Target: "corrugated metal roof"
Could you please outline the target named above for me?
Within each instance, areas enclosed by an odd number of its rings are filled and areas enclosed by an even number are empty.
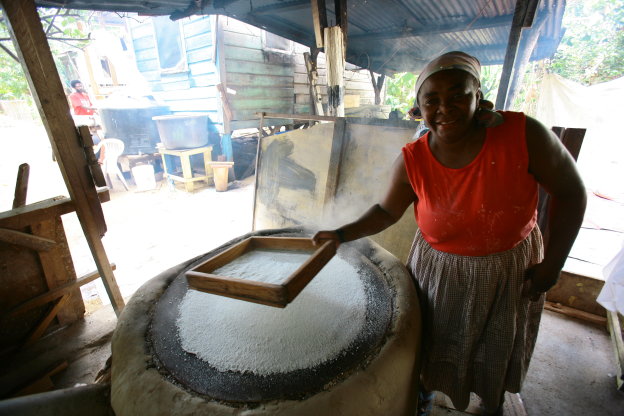
[[[463,50],[478,57],[483,65],[500,64],[504,61],[516,0],[436,0],[347,0],[348,22],[347,60],[351,63],[379,72],[390,73],[397,71],[418,71],[424,63],[438,54],[453,50]],[[208,4],[194,14],[219,14],[229,16],[309,46],[315,44],[310,0],[214,0],[210,1],[190,0],[35,0],[41,6],[124,12],[134,12],[153,15],[169,15],[182,12],[198,3]],[[531,59],[539,60],[553,55],[562,36],[561,22],[565,6],[565,0],[541,0],[533,24],[546,19]],[[326,1],[328,24],[336,22],[332,1]]]

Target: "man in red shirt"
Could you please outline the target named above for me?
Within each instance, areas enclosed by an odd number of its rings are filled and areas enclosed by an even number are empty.
[[[93,143],[97,145],[101,140],[99,133],[100,124],[96,114],[98,110],[93,105],[83,85],[80,80],[71,80],[70,85],[76,91],[69,95],[69,100],[71,104],[73,113],[73,118],[76,125],[87,125],[92,135]],[[102,164],[105,156],[105,148],[102,146],[99,151],[99,156],[98,160],[100,164]]]
[[[75,89],[74,93],[70,94],[69,99],[71,103],[73,111],[75,115],[93,115],[97,110],[93,107],[90,99],[84,88],[84,87],[80,80],[72,80],[70,83],[71,87]]]

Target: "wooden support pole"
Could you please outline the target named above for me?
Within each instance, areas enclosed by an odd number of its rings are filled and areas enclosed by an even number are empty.
[[[346,50],[347,41],[348,25],[347,0],[334,0],[334,4],[336,20],[336,25],[341,27],[343,35],[343,42],[345,46],[345,52]]]
[[[28,185],[29,173],[29,165],[26,163],[20,165],[18,169],[18,173],[17,177],[13,203],[12,208],[17,208],[25,205],[26,201]]]
[[[311,54],[305,51],[304,57],[308,78],[310,88],[310,92],[312,107],[312,114],[323,116],[324,112],[322,104],[322,97],[320,92],[320,88],[317,83],[318,79],[318,75],[316,63],[316,60],[313,60]]]
[[[517,0],[509,36],[508,43],[501,76],[495,107],[497,109],[506,109],[510,103],[507,100],[508,92],[511,78],[514,67],[522,30],[523,27],[531,27],[535,13],[540,0]]]
[[[334,127],[329,164],[329,168],[323,201],[324,212],[323,214],[326,218],[331,215],[331,210],[333,206],[339,183],[342,160],[344,156],[344,151],[347,139],[346,138],[346,121],[344,117],[336,120]]]
[[[325,27],[325,47],[327,71],[328,115],[339,117],[344,117],[344,73],[346,52],[345,48],[343,32],[341,26]]]
[[[90,130],[87,126],[80,126],[78,129],[81,140],[90,171],[93,177],[95,185],[99,187],[106,187],[106,181],[100,165],[95,155],[94,149],[94,145]],[[105,149],[101,150],[105,152]]]
[[[115,312],[119,314],[123,308],[124,302],[118,287],[101,239],[106,227],[97,219],[102,217],[102,210],[80,139],[71,117],[69,107],[35,4],[33,0],[0,0],[0,5],[5,16],[8,28],[21,61],[34,99],[51,142],[52,147],[90,248]]]
[[[316,44],[316,47],[320,49],[324,47],[324,30],[327,26],[327,15],[326,11],[325,0],[311,0],[311,9],[312,13]]]
[[[550,13],[544,12],[530,29],[523,31],[522,37],[516,59],[515,67],[511,78],[506,101],[511,104],[516,96],[522,82],[528,64],[531,56],[536,46],[543,27],[544,27]]]
[[[385,74],[381,74],[376,80],[375,75],[375,73],[370,69],[369,68],[369,73],[371,78],[371,82],[373,86],[375,97],[375,105],[380,105],[381,103],[381,90],[382,90],[385,79]]]

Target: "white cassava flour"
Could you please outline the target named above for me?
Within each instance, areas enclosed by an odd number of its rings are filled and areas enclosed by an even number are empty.
[[[312,252],[306,252],[267,250],[254,250],[246,253],[227,264],[211,272],[213,274],[221,276],[233,277],[275,284],[280,284],[288,278],[293,273],[311,256]]]
[[[252,372],[261,375],[287,372],[299,369],[311,368],[335,357],[349,346],[365,324],[366,302],[365,288],[356,268],[336,255],[285,309],[267,306],[191,290],[187,292],[180,305],[177,321],[178,333],[184,350],[197,356],[220,371]],[[237,266],[233,262],[226,266],[233,270],[212,273],[243,278],[245,273],[255,280],[269,281],[279,275],[285,278],[308,258],[310,254],[281,253],[277,261],[274,252],[257,251],[246,264]],[[295,257],[287,259],[281,255]]]

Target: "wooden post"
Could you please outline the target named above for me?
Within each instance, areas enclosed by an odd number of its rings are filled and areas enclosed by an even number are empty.
[[[325,0],[311,0],[311,9],[312,13],[316,44],[316,47],[320,49],[324,47],[324,30],[327,26],[327,15],[326,11]]]
[[[517,0],[506,52],[495,106],[496,109],[506,109],[508,104],[507,99],[508,91],[512,73],[515,65],[516,56],[523,26],[524,27],[530,27],[540,0]]]
[[[28,163],[24,163],[19,166],[14,195],[14,199],[12,207],[14,209],[25,205],[26,203],[28,185],[29,173],[30,169]]]
[[[329,168],[323,201],[324,217],[324,221],[328,221],[331,216],[333,208],[333,202],[335,198],[339,184],[342,161],[344,155],[344,151],[347,139],[346,136],[346,118],[336,119],[334,126],[334,130],[332,140],[332,146],[330,155]]]
[[[125,303],[116,284],[115,278],[101,239],[104,224],[96,219],[102,215],[102,209],[81,141],[70,114],[69,106],[38,14],[33,0],[0,0],[3,13],[6,17],[8,28],[25,71],[26,77],[51,143],[52,147],[90,248],[115,312],[119,315]]]
[[[385,74],[382,74],[376,79],[373,71],[369,69],[369,73],[371,78],[371,83],[372,83],[375,95],[375,105],[380,105],[381,103],[381,90],[382,90],[385,79]]]
[[[322,105],[322,97],[320,92],[320,88],[317,83],[318,79],[318,75],[316,63],[316,59],[313,59],[310,53],[304,52],[304,57],[308,78],[310,89],[310,96],[312,105],[311,110],[311,114],[323,116],[324,112]]]
[[[549,13],[544,12],[533,27],[523,32],[520,49],[516,58],[516,62],[510,82],[506,102],[510,104],[512,103],[522,82],[527,65],[538,41],[542,30],[548,17]]]
[[[344,117],[344,72],[346,51],[343,32],[341,26],[332,26],[325,29],[324,33],[325,41],[325,49],[327,70],[328,116]]]
[[[224,42],[225,32],[223,20],[220,16],[216,16],[215,21],[215,52],[219,83],[217,88],[221,94],[222,102],[223,106],[221,111],[223,124],[223,134],[231,134],[232,132],[231,123],[234,118],[227,94],[227,76],[225,50]]]

